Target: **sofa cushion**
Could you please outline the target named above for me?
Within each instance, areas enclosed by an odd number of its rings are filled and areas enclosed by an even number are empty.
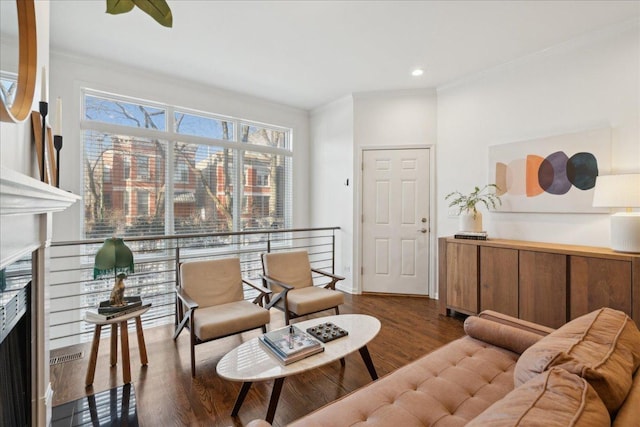
[[[468,427],[492,426],[496,427],[537,426],[551,427],[556,426],[591,427],[610,426],[610,417],[606,407],[590,384],[582,378],[559,368],[552,368],[520,386],[498,401],[469,423]]]
[[[613,425],[615,427],[621,427],[636,426],[640,425],[640,369],[638,369],[634,376],[631,388],[624,402],[617,413]]]
[[[602,308],[569,322],[528,348],[522,355],[516,365],[514,378],[516,387],[554,366],[560,367],[589,381],[612,414],[619,408],[630,390],[633,374],[640,364],[640,334],[634,322],[623,312],[607,308]]]
[[[467,336],[454,341],[370,384],[294,422],[292,426],[304,427],[321,426],[364,426],[371,427],[392,425],[405,427],[420,426],[454,427],[463,426],[513,389],[513,370],[518,354],[496,347]]]

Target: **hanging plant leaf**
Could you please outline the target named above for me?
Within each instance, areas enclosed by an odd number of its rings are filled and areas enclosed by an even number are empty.
[[[131,0],[135,5],[156,20],[157,22],[166,27],[172,27],[172,14],[166,0]]]
[[[136,6],[146,13],[163,26],[172,27],[172,14],[166,0],[106,0],[107,6],[106,12],[110,14],[120,14],[129,12]]]
[[[113,14],[119,14],[126,13],[132,10],[135,6],[132,0],[107,0],[106,2],[107,4],[106,13]]]

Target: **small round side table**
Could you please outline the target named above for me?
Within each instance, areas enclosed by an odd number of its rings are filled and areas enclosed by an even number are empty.
[[[148,361],[141,320],[141,315],[147,312],[150,307],[146,307],[128,314],[104,321],[100,321],[88,318],[85,315],[84,321],[95,325],[90,357],[85,383],[87,387],[93,384],[95,372],[101,332],[103,326],[111,325],[110,350],[110,365],[114,367],[117,363],[117,344],[118,326],[120,330],[122,361],[122,372],[124,384],[127,384],[131,382],[128,331],[128,320],[135,319],[141,366],[146,366]]]

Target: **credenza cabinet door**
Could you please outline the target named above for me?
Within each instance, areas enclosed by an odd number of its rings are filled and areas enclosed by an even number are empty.
[[[509,315],[517,318],[519,313],[518,306],[518,250],[482,246],[480,249],[480,311],[489,309]]]
[[[478,314],[478,247],[474,245],[449,243],[446,250],[447,258],[446,266],[447,270],[447,306],[462,313],[469,314]]]
[[[554,328],[562,326],[567,320],[567,256],[562,254],[519,250],[519,318]]]
[[[632,291],[631,287],[632,269],[632,263],[625,261],[577,256],[570,256],[570,320],[602,307],[610,307],[624,312],[631,315],[632,311]]]

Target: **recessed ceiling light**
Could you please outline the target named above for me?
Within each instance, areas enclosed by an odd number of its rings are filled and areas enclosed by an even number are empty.
[[[417,68],[418,69],[414,69],[411,74],[413,75],[411,76],[420,76],[424,74],[424,73],[423,69]]]

